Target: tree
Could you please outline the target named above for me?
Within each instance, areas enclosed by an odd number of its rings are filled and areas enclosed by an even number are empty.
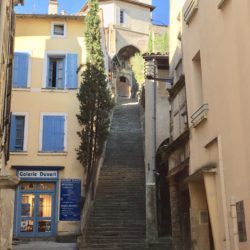
[[[92,179],[93,179],[96,171],[97,163],[99,157],[102,152],[104,143],[107,139],[110,120],[109,116],[110,112],[113,107],[113,102],[108,87],[107,75],[105,74],[104,57],[101,44],[100,21],[98,13],[99,11],[98,0],[88,0],[89,11],[86,18],[86,26],[87,26],[85,34],[86,39],[87,57],[87,65],[82,75],[83,79],[80,88],[79,92],[77,95],[80,105],[80,112],[77,116],[78,121],[82,129],[76,133],[80,136],[80,144],[77,150],[77,158],[84,167],[86,175],[86,189],[88,190]]]
[[[168,32],[163,32],[165,33],[161,34],[154,32],[150,32],[149,36],[148,45],[148,52],[151,53],[160,53],[164,54],[168,52],[169,50],[169,41]]]
[[[144,60],[141,54],[140,53],[136,53],[130,60],[130,64],[136,80],[139,85],[139,89],[141,89],[141,87],[145,81],[144,76]]]

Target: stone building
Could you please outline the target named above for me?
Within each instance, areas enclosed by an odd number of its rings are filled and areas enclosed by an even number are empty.
[[[100,0],[99,3],[100,8],[103,14],[103,25],[105,30],[106,44],[111,63],[110,75],[113,83],[113,92],[119,96],[128,97],[134,96],[136,91],[136,81],[130,65],[130,59],[137,53],[143,53],[147,51],[148,41],[151,25],[151,11],[155,9],[152,5],[152,0],[123,0],[119,1],[115,0]],[[86,3],[79,13],[85,14],[88,10],[88,5]]]
[[[162,153],[161,157],[163,162],[165,162],[165,175],[168,182],[169,194],[169,199],[171,214],[171,229],[173,244],[175,249],[183,249],[187,250],[191,249],[190,222],[190,214],[189,210],[190,206],[190,199],[188,186],[185,179],[189,176],[189,159],[190,155],[189,148],[189,136],[188,117],[186,95],[186,87],[185,76],[183,66],[183,56],[182,31],[181,10],[183,1],[171,1],[170,6],[170,51],[169,55],[170,73],[172,80],[168,87],[170,107],[169,109],[170,123],[170,132],[169,140],[167,141],[162,149]]]
[[[0,3],[0,249],[12,249],[12,243],[13,220],[14,208],[14,191],[18,183],[18,178],[10,175],[6,168],[6,164],[9,158],[9,140],[10,118],[11,87],[12,73],[13,47],[14,43],[15,21],[14,6],[24,3],[20,0],[2,0]]]
[[[189,187],[191,198],[191,222],[192,240],[194,249],[250,249],[249,237],[250,233],[249,192],[249,149],[250,141],[247,135],[250,123],[249,118],[249,96],[250,92],[248,71],[250,51],[248,41],[250,35],[248,25],[250,18],[249,10],[250,6],[249,1],[245,0],[240,1],[234,0],[219,0],[209,1],[201,0],[197,1],[186,1],[183,8],[183,44],[184,68],[186,79],[190,132],[190,168]]]
[[[157,241],[159,237],[168,235],[171,233],[168,226],[170,222],[169,205],[167,193],[169,192],[166,182],[162,164],[156,156],[160,154],[161,149],[169,137],[169,104],[167,86],[167,80],[169,76],[168,54],[147,53],[142,56],[145,60],[145,78],[146,76],[145,85],[145,153],[144,160],[145,164],[146,194],[146,215],[147,225],[146,229],[147,241],[152,242]]]
[[[248,106],[250,89],[248,85],[249,79],[248,68],[249,46],[247,42],[249,38],[249,30],[247,24],[250,18],[249,13],[250,6],[248,1],[222,0],[207,1],[203,0],[171,1],[170,50],[170,70],[175,78],[181,71],[183,81],[186,87],[187,111],[186,121],[189,128],[189,146],[186,156],[189,161],[188,167],[182,166],[187,172],[184,177],[184,183],[190,199],[188,203],[190,214],[186,214],[190,219],[190,226],[189,233],[191,245],[187,248],[184,244],[176,249],[201,249],[207,250],[214,249],[249,249],[250,245],[248,237],[250,232],[249,223],[249,171],[248,162],[249,140],[247,134],[249,123],[248,115],[249,111]],[[171,163],[179,159],[185,159],[184,153],[169,160],[169,169],[171,169]],[[178,206],[183,202],[180,198],[175,200]],[[179,232],[183,232],[182,228],[177,228]],[[177,113],[172,107],[171,112]],[[174,241],[174,228],[172,228]]]

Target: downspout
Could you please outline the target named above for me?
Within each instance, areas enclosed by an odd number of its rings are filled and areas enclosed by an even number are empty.
[[[153,83],[153,93],[154,91],[153,96],[154,100],[153,101],[153,138],[154,136],[153,143],[154,143],[153,146],[153,160],[154,164],[153,168],[154,174],[156,170],[156,165],[155,167],[156,161],[156,142],[157,144],[156,135],[156,89],[157,91],[156,85],[156,81],[154,78]],[[156,66],[156,61],[157,60],[153,59],[154,69],[154,75],[155,77],[157,73],[156,70],[157,64]]]
[[[218,135],[218,146],[219,162],[220,186],[221,190],[222,202],[223,212],[224,224],[225,236],[225,240],[226,250],[230,250],[230,245],[229,226],[227,213],[227,203],[225,186],[224,169],[223,159],[222,146],[222,142],[221,135]]]

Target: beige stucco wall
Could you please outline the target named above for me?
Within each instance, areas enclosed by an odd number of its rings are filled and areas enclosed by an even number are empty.
[[[81,179],[83,184],[84,178],[84,169],[76,159],[76,149],[79,143],[79,139],[76,133],[79,127],[76,117],[79,108],[78,101],[76,97],[77,90],[53,90],[43,89],[46,69],[44,60],[46,52],[52,52],[65,53],[69,52],[78,54],[78,65],[82,64],[86,62],[86,56],[84,40],[84,19],[72,20],[64,19],[56,20],[52,18],[27,18],[17,17],[17,21],[15,47],[15,51],[28,51],[30,54],[30,87],[26,89],[13,89],[12,106],[12,112],[26,112],[29,114],[28,121],[28,135],[27,152],[19,153],[11,153],[11,157],[8,166],[11,173],[15,175],[15,171],[10,169],[12,165],[32,166],[64,166],[63,170],[59,171],[59,179]],[[39,150],[41,122],[40,117],[42,112],[55,113],[67,113],[67,141],[66,152],[60,154],[40,153]],[[62,21],[66,23],[67,31],[66,38],[51,38],[51,21]],[[71,234],[78,233],[80,228],[79,222],[58,222],[58,234]],[[78,82],[80,84],[81,78],[79,73]]]
[[[196,99],[197,91],[194,87],[196,83],[195,70],[193,59],[199,50],[200,51],[202,75],[202,80],[201,82],[203,103],[208,103],[209,109],[206,122],[205,121],[196,128],[191,129],[190,151],[191,149],[190,168],[191,174],[199,168],[209,162],[209,151],[205,146],[215,138],[221,138],[218,153],[217,177],[220,181],[219,190],[220,195],[225,197],[225,201],[220,208],[223,212],[220,218],[223,226],[220,233],[222,234],[221,243],[226,238],[224,245],[228,249],[234,249],[235,244],[239,244],[239,249],[250,249],[249,237],[250,233],[249,195],[250,191],[249,159],[250,141],[248,137],[248,132],[250,124],[249,97],[250,92],[248,71],[250,51],[248,43],[250,36],[248,25],[250,18],[249,12],[250,8],[250,3],[246,0],[239,1],[235,0],[227,0],[222,9],[217,9],[218,0],[208,1],[200,0],[198,9],[191,21],[189,25],[183,24],[183,44],[184,64],[187,88],[187,95],[189,116],[198,109]],[[244,200],[245,212],[245,218],[248,241],[244,243],[235,242],[234,237],[232,221],[230,214],[230,201],[233,197],[237,201]],[[226,228],[229,228],[229,233],[226,232]]]
[[[182,13],[182,7],[185,1],[186,0],[171,0],[170,3],[170,25],[169,32],[170,30],[169,47],[170,49],[169,54],[170,72],[173,76],[174,70],[177,64],[181,58],[182,57],[182,53],[181,42],[178,38],[179,34],[181,35],[182,31],[182,27],[181,25],[182,21],[181,17]]]

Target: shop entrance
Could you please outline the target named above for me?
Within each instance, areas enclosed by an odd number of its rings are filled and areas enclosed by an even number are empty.
[[[16,236],[27,237],[35,237],[50,236],[54,235],[55,231],[55,195],[56,183],[50,182],[38,182],[40,183],[32,182],[24,182],[20,184],[17,196],[17,205],[16,232]]]

